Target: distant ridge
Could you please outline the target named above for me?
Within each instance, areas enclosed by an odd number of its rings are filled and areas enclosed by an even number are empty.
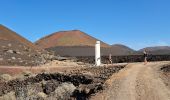
[[[115,44],[111,46],[114,52],[115,51],[116,51],[120,53],[121,51],[122,55],[125,54],[132,54],[136,51],[124,45],[120,44]]]
[[[149,53],[155,55],[170,55],[170,46],[155,46],[153,47],[148,47],[138,50],[141,51],[145,50]]]

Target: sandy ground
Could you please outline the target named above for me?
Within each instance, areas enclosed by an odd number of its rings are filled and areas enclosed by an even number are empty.
[[[69,60],[63,61],[59,61],[55,60],[51,62],[44,65],[38,66],[0,66],[0,75],[3,74],[15,75],[22,74],[26,72],[30,72],[36,74],[44,72],[50,72],[48,73],[57,72],[63,72],[72,70],[76,70],[89,66],[94,66],[92,65],[87,65],[82,62],[74,62]],[[127,63],[116,63],[114,64],[103,64],[100,66],[111,66],[116,65],[114,66],[119,65],[127,65]]]
[[[51,73],[54,72],[63,72],[73,70],[79,69],[83,67],[84,66],[86,65],[82,65],[80,61],[79,63],[81,64],[76,63],[78,62],[66,61],[59,61],[55,60],[51,62],[44,65],[38,66],[0,66],[0,75],[3,74],[8,74],[13,76],[14,74],[17,78],[18,75],[19,77],[21,73],[21,75],[24,73],[29,73],[27,72],[34,74],[45,72]]]
[[[164,83],[162,79],[160,78],[160,74],[159,70],[160,66],[170,62],[154,62],[150,63],[147,63],[149,64],[145,65],[142,63],[134,63],[128,64],[126,68],[122,70],[118,73],[113,75],[113,76],[105,83],[109,85],[108,89],[105,90],[101,93],[99,93],[97,94],[90,99],[95,100],[170,100],[170,91]]]

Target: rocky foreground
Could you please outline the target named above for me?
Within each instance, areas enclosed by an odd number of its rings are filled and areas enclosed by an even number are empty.
[[[72,70],[68,72],[48,73],[43,73],[32,76],[26,75],[26,77],[28,78],[11,80],[6,82],[2,81],[0,83],[0,99],[5,100],[12,98],[14,98],[11,100],[27,100],[25,99],[32,100],[70,100],[68,99],[86,100],[96,93],[106,88],[107,86],[105,83],[113,73],[115,73],[125,67],[125,65],[117,65],[117,66],[97,67],[92,67],[82,68],[78,70]]]

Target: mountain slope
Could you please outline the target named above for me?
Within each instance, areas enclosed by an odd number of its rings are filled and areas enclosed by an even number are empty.
[[[23,66],[33,66],[45,63],[44,59],[41,56],[41,49],[40,49],[37,47],[35,45],[13,31],[9,29],[2,25],[0,25],[0,65],[5,65],[12,66],[16,65]]]
[[[74,30],[70,31],[62,31],[54,33],[45,37],[41,39],[34,43],[37,45],[42,48],[48,48],[60,46],[94,46],[96,42],[98,39],[95,38],[90,36],[87,34],[78,30]],[[109,47],[109,45],[103,42],[101,42],[101,46],[104,47]]]
[[[6,40],[13,41],[17,41],[22,43],[30,47],[31,48],[38,49],[35,45],[26,39],[21,36],[15,32],[2,25],[0,25],[0,40]]]
[[[123,55],[126,54],[124,55],[131,54],[132,54],[136,51],[124,45],[120,44],[115,44],[111,46],[111,47],[113,51]]]

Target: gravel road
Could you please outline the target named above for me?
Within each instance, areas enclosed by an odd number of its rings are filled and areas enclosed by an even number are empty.
[[[97,94],[90,99],[95,100],[170,100],[170,91],[166,85],[165,85],[163,80],[160,77],[160,66],[161,66],[166,64],[170,62],[154,62],[150,63],[147,63],[149,64],[145,65],[142,63],[132,63],[127,65],[127,67],[122,70],[118,73],[113,75],[112,77],[105,83],[109,85],[108,89],[104,90],[102,93],[99,93]]]

